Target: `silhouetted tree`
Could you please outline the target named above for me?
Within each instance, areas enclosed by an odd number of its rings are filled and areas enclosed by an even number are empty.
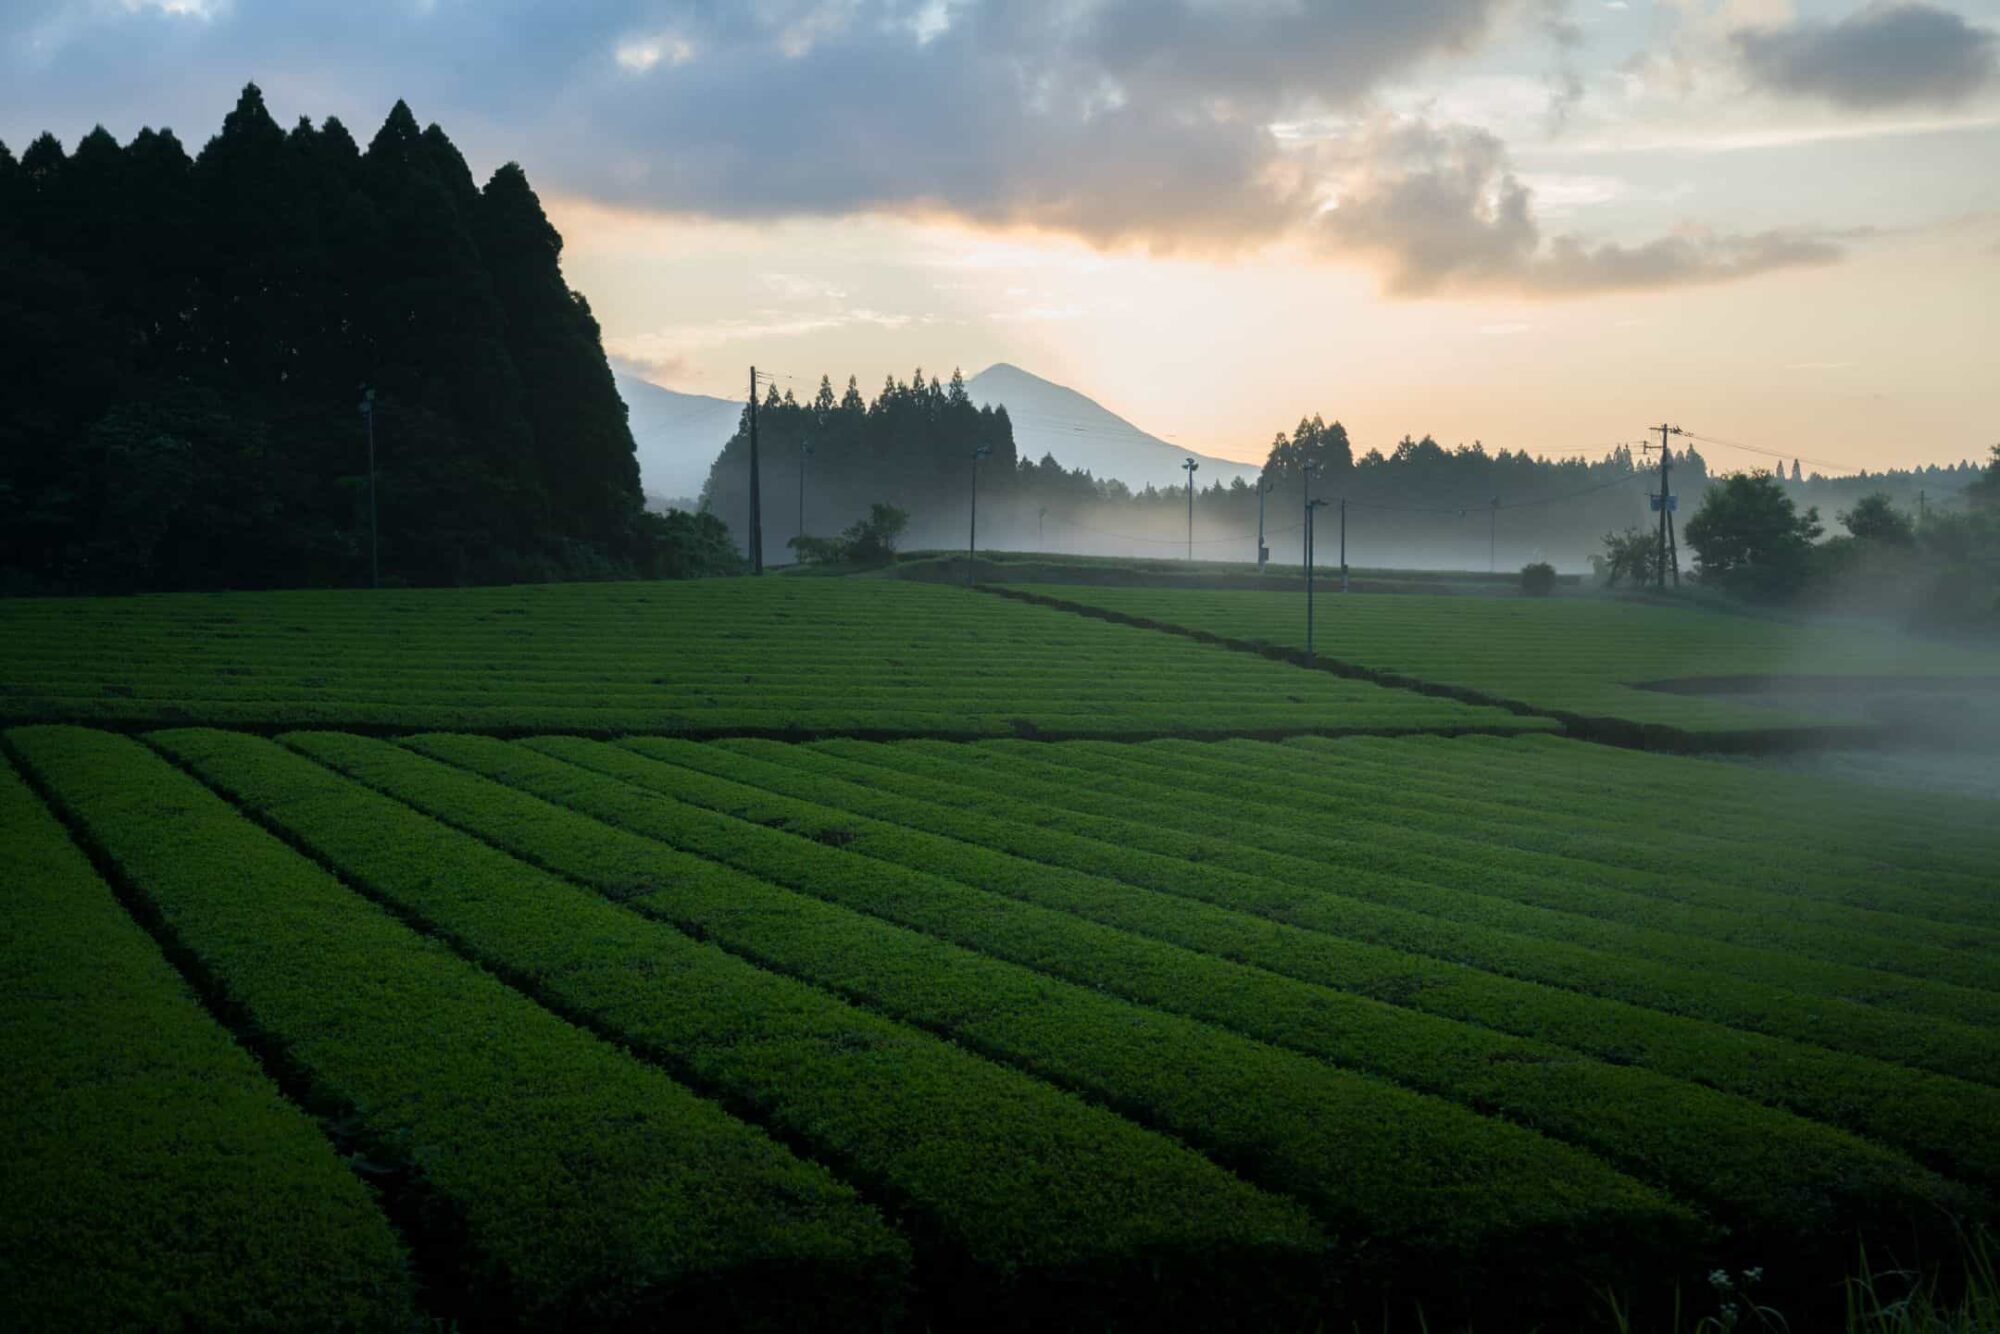
[[[124,148],[99,128],[68,153],[46,133],[16,157],[0,154],[0,397],[0,583],[14,589],[125,589],[355,582],[366,577],[360,386],[375,387],[385,574],[424,583],[618,574],[654,558],[667,539],[637,527],[640,501],[632,444],[589,309],[561,280],[560,243],[518,167],[503,168],[483,193],[441,128],[423,129],[399,102],[363,154],[338,120],[281,129],[252,84],[193,161],[169,131],[144,129]]]
[[[1909,546],[1914,542],[1915,528],[1910,517],[1896,510],[1885,492],[1875,492],[1861,498],[1852,509],[1838,513],[1838,519],[1855,539],[1897,546]]]
[[[1808,575],[1811,544],[1821,533],[1816,508],[1800,514],[1772,474],[1762,472],[1730,476],[1708,489],[1699,511],[1685,526],[1686,541],[1695,551],[1699,577],[1735,593],[1762,598],[1781,598],[1798,591]]]

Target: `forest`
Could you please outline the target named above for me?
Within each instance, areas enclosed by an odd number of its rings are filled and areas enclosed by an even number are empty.
[[[1135,490],[1045,455],[1038,460],[1018,455],[1005,407],[981,408],[967,398],[961,375],[927,378],[920,368],[907,383],[891,377],[871,401],[851,376],[841,394],[826,377],[807,401],[771,386],[758,406],[765,560],[786,563],[794,536],[829,537],[884,502],[909,513],[906,546],[963,549],[971,535],[969,510],[976,466],[981,548],[1108,555],[1180,556],[1190,548],[1200,560],[1255,560],[1260,504],[1255,484],[1196,483],[1192,508],[1183,488]],[[1343,424],[1314,414],[1272,437],[1264,459],[1264,530],[1272,561],[1300,560],[1306,500],[1327,500],[1316,523],[1315,558],[1338,565],[1342,501],[1354,566],[1508,570],[1541,559],[1581,572],[1610,533],[1655,522],[1649,499],[1659,487],[1658,455],[1622,443],[1594,458],[1545,456],[1405,436],[1390,449],[1357,448]],[[1880,491],[1901,509],[1947,511],[1980,472],[1974,464],[1837,477],[1805,474],[1797,459],[1775,468],[1778,484],[1801,505],[1833,511]],[[702,501],[744,544],[749,502],[747,416],[712,467]],[[1669,486],[1690,516],[1715,476],[1699,448],[1676,439]]]
[[[192,157],[170,130],[145,129],[124,146],[100,126],[67,152],[52,134],[38,136],[18,157],[0,144],[0,400],[0,591],[38,593],[367,584],[371,577],[371,488],[381,582],[416,585],[607,577],[731,566],[720,525],[704,518],[644,514],[633,445],[588,303],[563,282],[560,242],[523,170],[510,162],[479,186],[448,136],[398,102],[364,150],[336,118],[281,128],[251,84],[216,134]]]

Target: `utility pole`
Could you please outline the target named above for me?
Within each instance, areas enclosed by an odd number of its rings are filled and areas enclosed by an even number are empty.
[[[750,507],[748,541],[753,574],[761,575],[763,568],[761,525],[760,466],[757,414],[758,406],[758,374],[753,365],[750,369],[748,413],[750,468],[749,501]]]
[[[801,441],[799,453],[799,482],[797,534],[802,539],[806,536],[805,515],[806,479],[807,461],[815,451],[811,440]]]
[[[1497,514],[1500,507],[1500,500],[1497,496],[1492,498],[1490,506],[1489,537],[1489,574],[1496,573],[1497,527]]]
[[[1300,467],[1304,502],[1302,543],[1308,594],[1310,594],[1310,582],[1312,557],[1311,542],[1311,522],[1313,503],[1310,493],[1310,481],[1314,467],[1308,462],[1302,461]]]
[[[976,555],[977,482],[979,461],[990,455],[990,446],[982,444],[975,448],[972,454],[970,500],[970,521],[968,545],[968,561],[966,579],[968,586],[973,582],[974,562]]]
[[[1343,594],[1349,592],[1348,577],[1348,567],[1346,555],[1346,532],[1347,500],[1343,496],[1339,502],[1340,528],[1340,554],[1341,590]]]
[[[1194,459],[1190,458],[1185,460],[1182,466],[1187,474],[1187,560],[1192,563],[1192,529],[1194,513],[1194,489],[1193,485],[1194,475],[1199,465]]]
[[[1315,511],[1328,503],[1325,499],[1307,500],[1305,508],[1306,580],[1306,641],[1305,652],[1308,666],[1313,660],[1314,610],[1313,564],[1314,546]]]
[[[1266,497],[1270,489],[1270,483],[1261,473],[1257,487],[1259,501],[1256,561],[1258,572],[1263,574],[1268,558],[1268,550],[1265,539],[1265,519]]]
[[[370,588],[379,588],[379,559],[377,486],[374,429],[375,390],[364,385],[359,408],[364,424],[367,448],[369,544],[370,548]]]
[[[1047,506],[1039,506],[1037,520],[1037,552],[1044,551],[1043,522],[1047,513]]]
[[[1669,486],[1671,459],[1669,436],[1687,434],[1676,425],[1663,423],[1656,427],[1648,427],[1648,431],[1656,429],[1660,432],[1660,488],[1658,496],[1654,498],[1654,506],[1660,514],[1658,534],[1656,588],[1665,591],[1672,543],[1671,515],[1674,502]],[[1678,572],[1677,549],[1672,549],[1671,558],[1674,585],[1678,587]],[[1643,448],[1649,453],[1655,447],[1647,443]]]

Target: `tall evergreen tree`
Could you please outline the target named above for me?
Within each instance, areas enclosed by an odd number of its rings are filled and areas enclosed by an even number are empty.
[[[126,148],[96,129],[67,154],[53,135],[39,135],[18,158],[0,146],[0,397],[0,588],[76,590],[351,582],[364,578],[365,448],[356,392],[375,386],[385,573],[413,583],[513,579],[715,567],[683,550],[688,535],[643,522],[630,439],[589,308],[560,282],[559,242],[517,168],[482,193],[441,128],[422,130],[399,102],[364,156],[339,121],[280,129],[252,84],[193,162],[170,131],[143,130]]]
[[[603,351],[600,331],[583,296],[567,288],[560,269],[561,240],[519,166],[511,163],[495,172],[481,197],[481,240],[497,296],[506,318],[507,346],[518,374],[541,482],[564,533],[580,538],[622,539],[632,525],[639,492],[638,467],[624,402],[619,397]]]

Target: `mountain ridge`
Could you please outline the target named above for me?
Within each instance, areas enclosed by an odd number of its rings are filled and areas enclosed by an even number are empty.
[[[1097,479],[1116,479],[1136,491],[1150,485],[1163,488],[1185,485],[1184,459],[1193,458],[1199,466],[1196,481],[1202,486],[1239,477],[1254,483],[1260,467],[1179,447],[1146,431],[1081,392],[1004,361],[995,363],[966,380],[966,391],[979,405],[1005,405],[1012,421],[1016,450],[1022,458],[1037,460],[1050,454],[1067,469],[1085,468]]]

